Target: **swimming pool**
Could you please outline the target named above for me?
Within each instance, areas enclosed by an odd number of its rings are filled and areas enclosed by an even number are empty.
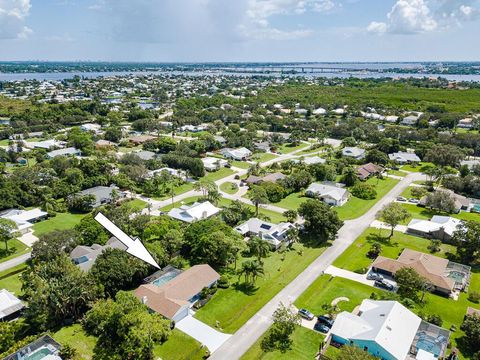
[[[449,278],[453,279],[456,283],[461,284],[463,284],[464,279],[466,275],[465,273],[458,271],[450,271],[448,275]]]
[[[437,343],[435,338],[432,337],[428,335],[421,335],[418,340],[415,346],[416,346],[417,350],[421,349],[433,354],[437,357],[441,354],[442,350],[442,348],[441,344]]]
[[[52,353],[48,348],[44,347],[41,348],[28,355],[23,359],[25,360],[41,360],[52,354]]]
[[[174,269],[164,274],[157,279],[152,282],[152,284],[153,284],[160,287],[161,286],[166,283],[167,283],[179,275],[181,272],[180,270]]]
[[[478,211],[476,212],[480,212],[480,204],[476,204],[473,206],[473,210]]]

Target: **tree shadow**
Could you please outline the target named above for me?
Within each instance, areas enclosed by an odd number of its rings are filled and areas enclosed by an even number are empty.
[[[370,244],[377,242],[385,246],[396,247],[398,244],[398,242],[393,241],[387,237],[385,237],[379,234],[368,234],[366,237],[367,242]]]
[[[242,292],[247,295],[252,296],[250,295],[255,295],[259,288],[253,284],[249,284],[244,282],[240,283],[241,282],[237,282],[233,284],[232,283],[233,288],[238,291]]]
[[[11,245],[8,249],[8,250],[4,248],[5,249],[0,249],[0,259],[3,258],[7,257],[14,254],[17,250],[16,247],[12,246]]]

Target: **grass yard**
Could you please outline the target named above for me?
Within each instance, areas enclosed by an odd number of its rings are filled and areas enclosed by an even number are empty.
[[[204,179],[212,181],[216,181],[228,176],[229,176],[235,173],[235,171],[229,168],[226,168],[224,167],[214,172],[207,172],[207,174],[202,178]]]
[[[195,317],[211,326],[215,327],[218,320],[222,331],[228,333],[232,333],[239,329],[245,323],[262,307],[298,275],[315,259],[324,251],[325,247],[308,247],[299,243],[295,243],[292,250],[288,250],[283,254],[276,252],[271,254],[264,261],[264,267],[265,275],[257,280],[255,289],[245,288],[243,281],[243,276],[241,280],[232,269],[231,272],[231,286],[227,289],[219,289],[210,301],[196,313]],[[238,261],[238,268],[241,267],[242,259]]]
[[[433,165],[432,163],[424,162],[425,163],[420,163],[417,165],[411,164],[403,165],[401,168],[401,170],[411,172],[420,172],[422,171],[422,167],[428,165]]]
[[[283,208],[291,210],[298,210],[299,206],[304,202],[308,200],[309,198],[303,195],[303,192],[299,192],[297,193],[293,193],[289,195],[277,203],[272,204],[274,205]]]
[[[68,344],[68,345],[77,350],[78,358],[84,360],[88,360],[92,359],[93,355],[94,348],[97,340],[96,337],[87,335],[80,324],[75,324],[70,326],[64,327],[59,330],[53,334],[53,338],[61,344],[64,345]]]
[[[309,360],[314,359],[316,354],[317,354],[324,337],[321,333],[311,330],[301,326],[297,326],[291,338],[293,342],[291,349],[283,353],[279,351],[275,351],[266,353],[261,350],[261,342],[264,337],[263,335],[241,358],[241,360],[288,360],[292,359],[299,360]]]
[[[27,265],[25,263],[16,266],[7,270],[0,272],[0,289],[6,289],[16,295],[21,295],[22,293],[21,289],[22,285],[20,278],[21,273],[26,269]]]
[[[426,253],[430,253],[428,247],[430,240],[423,238],[402,233],[395,231],[391,240],[387,243],[386,239],[389,234],[389,230],[382,229],[368,228],[361,236],[356,239],[354,243],[337,258],[333,264],[335,266],[344,269],[360,273],[365,273],[373,260],[366,256],[372,244],[375,242],[381,243],[382,247],[381,255],[390,258],[396,259],[401,252],[406,248]],[[447,244],[442,244],[440,252],[432,254],[439,257],[447,257],[447,253],[455,253],[455,247]]]
[[[174,329],[168,340],[162,344],[154,346],[154,355],[155,357],[167,360],[199,360],[203,359],[206,349],[202,349],[200,343],[188,335],[177,329]]]
[[[254,154],[252,158],[253,161],[261,163],[266,162],[270,160],[274,159],[278,157],[279,156],[271,153],[256,153],[258,154]]]
[[[138,212],[142,210],[147,206],[147,202],[144,201],[139,199],[134,199],[130,201],[126,201],[126,202],[122,204],[127,207],[131,210],[135,212]]]
[[[304,149],[310,146],[310,144],[302,143],[300,143],[300,144],[296,146],[292,146],[291,144],[285,144],[280,146],[277,150],[278,153],[283,154],[288,154],[298,150]]]
[[[46,220],[35,223],[33,227],[34,235],[38,237],[39,236],[48,232],[55,230],[61,230],[70,229],[77,225],[86,214],[59,213],[57,213],[55,217],[52,217]]]
[[[249,169],[251,165],[250,163],[243,161],[230,161],[230,164],[234,167],[236,167],[242,169]]]
[[[3,241],[0,242],[0,263],[4,262],[11,259],[29,252],[31,249],[26,245],[16,239],[12,239],[7,241],[8,247],[8,253],[5,246],[5,242]]]
[[[412,204],[408,204],[402,203],[402,206],[406,208],[411,214],[411,218],[424,219],[429,219],[435,215],[444,215],[453,217],[458,219],[465,220],[470,220],[480,222],[480,214],[476,213],[466,212],[462,211],[458,214],[446,214],[435,210],[429,209]],[[407,224],[412,219],[409,219],[403,223]]]
[[[358,198],[352,196],[345,205],[336,208],[339,217],[343,220],[353,219],[361,216],[367,212],[372,206],[389,192],[399,181],[398,179],[387,178],[379,180],[376,178],[372,178],[364,182],[374,186],[377,192],[377,197],[372,200],[366,200]]]
[[[220,190],[228,194],[232,195],[238,192],[238,185],[234,183],[230,182],[225,182],[220,185]]]
[[[163,212],[167,212],[173,208],[178,207],[182,205],[190,205],[199,200],[202,196],[193,196],[195,197],[190,197],[180,201],[174,203],[159,209]],[[281,214],[267,209],[264,209],[260,207],[258,212],[270,218],[270,221],[274,223],[278,223],[286,221],[285,217]],[[232,200],[223,198],[221,198],[217,205],[218,207],[227,206],[231,204]],[[253,210],[255,210],[254,206],[246,204]]]
[[[404,177],[408,174],[403,171],[397,170],[387,170],[387,174],[389,175],[393,175],[397,176]]]

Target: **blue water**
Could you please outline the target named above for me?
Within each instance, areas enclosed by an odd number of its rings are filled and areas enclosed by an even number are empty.
[[[159,278],[153,281],[152,284],[153,284],[160,287],[161,286],[166,283],[170,281],[180,274],[181,273],[176,271],[172,271],[163,275]]]
[[[49,349],[45,348],[40,348],[40,349],[34,352],[25,358],[25,360],[40,360],[48,356],[48,355],[52,355],[52,353]]]
[[[473,206],[473,209],[476,211],[480,212],[480,204],[477,204]]]
[[[422,349],[428,352],[433,354],[437,357],[440,355],[442,348],[440,345],[436,344],[434,338],[426,335],[425,336],[421,336],[417,342],[416,347],[418,349]]]

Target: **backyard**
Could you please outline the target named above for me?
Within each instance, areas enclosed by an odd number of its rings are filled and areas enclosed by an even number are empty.
[[[46,220],[38,222],[33,225],[33,232],[35,236],[39,236],[48,232],[55,230],[63,230],[70,229],[77,225],[86,214],[59,213],[55,214],[57,215]]]
[[[285,144],[280,146],[277,150],[278,153],[283,154],[288,154],[298,150],[304,149],[310,146],[310,144],[302,143],[300,143],[300,144],[296,146],[292,146],[292,144]]]
[[[225,272],[231,276],[231,286],[227,289],[219,289],[210,301],[196,313],[195,317],[211,326],[215,327],[218,320],[222,331],[228,333],[232,333],[237,330],[274,296],[297,276],[315,259],[324,251],[325,247],[309,247],[297,242],[290,251],[289,249],[284,253],[275,252],[270,254],[264,261],[264,265],[265,275],[258,279],[253,289],[245,286],[242,278],[237,275],[235,270],[231,269]],[[237,263],[239,268],[244,259],[242,258]]]
[[[366,272],[373,260],[367,256],[368,251],[373,243],[377,242],[381,244],[382,248],[380,255],[390,258],[396,259],[405,247],[406,248],[426,253],[430,253],[428,246],[431,240],[415,236],[408,235],[401,232],[395,231],[391,241],[386,241],[390,230],[382,229],[369,228],[334,261],[333,265],[343,269],[360,273],[366,273]],[[449,253],[455,253],[455,247],[447,244],[441,244],[441,251],[432,255],[446,258]]]
[[[220,185],[220,190],[228,194],[232,195],[238,192],[238,185],[234,183],[230,182],[225,182]]]

